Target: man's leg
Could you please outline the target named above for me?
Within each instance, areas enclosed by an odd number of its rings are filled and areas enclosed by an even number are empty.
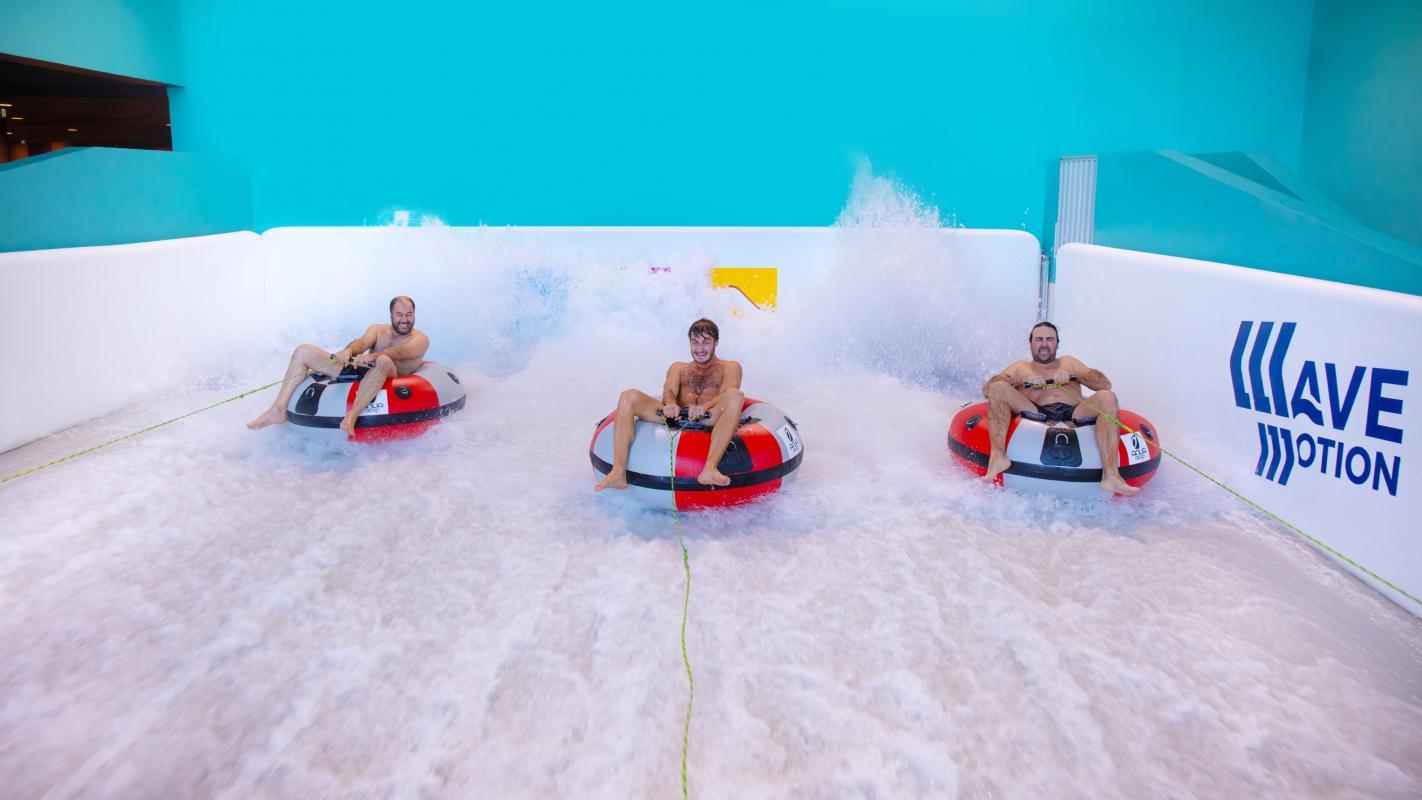
[[[662,407],[658,400],[637,389],[627,389],[620,395],[614,422],[614,461],[611,469],[595,487],[596,492],[607,488],[622,489],[627,488],[626,468],[630,447],[635,435],[635,419],[642,419],[652,421],[658,420],[657,411]]]
[[[721,394],[710,407],[713,427],[706,463],[697,479],[699,483],[706,485],[727,486],[730,482],[730,478],[721,473],[717,467],[729,444],[739,423],[740,414],[744,401],[744,395],[740,390],[731,389]]]
[[[1012,418],[1022,411],[1030,410],[1035,411],[1037,407],[1013,387],[1002,380],[989,385],[987,395],[989,408],[988,421],[990,452],[985,478],[989,482],[993,481],[1003,472],[1010,468],[1013,463],[1005,456],[1006,438]]]
[[[287,421],[286,409],[291,397],[300,383],[310,371],[314,370],[333,377],[339,374],[343,365],[334,363],[330,353],[310,344],[305,344],[296,348],[292,355],[285,379],[280,386],[278,394],[271,407],[259,417],[247,424],[248,428],[255,429],[274,424],[281,424]]]
[[[351,407],[339,427],[349,435],[353,435],[358,416],[375,397],[388,378],[396,375],[396,367],[392,359],[384,355],[379,355],[361,380]]]
[[[1103,390],[1095,393],[1077,406],[1073,413],[1076,418],[1096,417],[1095,436],[1103,467],[1103,478],[1100,484],[1102,490],[1127,495],[1134,495],[1140,488],[1131,486],[1120,476],[1119,469],[1118,449],[1120,428],[1111,418],[1119,418],[1119,403],[1112,390]]]

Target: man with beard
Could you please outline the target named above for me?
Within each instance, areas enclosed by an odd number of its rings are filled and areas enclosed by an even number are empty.
[[[1012,417],[1024,411],[1039,412],[1050,422],[1069,422],[1075,419],[1097,418],[1095,436],[1103,467],[1100,489],[1129,496],[1140,490],[1126,483],[1119,473],[1118,459],[1112,457],[1117,451],[1120,429],[1110,418],[1119,418],[1119,405],[1109,380],[1099,371],[1091,369],[1074,357],[1057,355],[1059,340],[1056,326],[1046,321],[1037,323],[1029,333],[1029,346],[1034,360],[1015,362],[985,384],[982,391],[989,403],[988,423],[991,449],[985,479],[992,482],[1013,464],[1005,455],[1007,433]],[[1082,398],[1080,386],[1094,390],[1088,402]]]
[[[661,401],[635,388],[626,389],[619,398],[614,425],[614,462],[611,469],[595,488],[595,492],[608,488],[623,489],[627,487],[626,465],[637,419],[660,423],[665,419],[674,419],[685,409],[688,419],[697,420],[709,412],[708,424],[712,425],[711,439],[705,465],[696,480],[703,485],[727,486],[731,479],[716,469],[737,427],[744,399],[740,388],[742,373],[739,363],[718,358],[715,352],[720,332],[714,322],[703,318],[693,323],[688,332],[692,362],[675,362],[668,368]]]
[[[348,364],[365,371],[350,410],[339,426],[342,431],[352,435],[359,414],[374,398],[387,379],[395,375],[408,375],[418,369],[429,346],[429,340],[423,332],[415,330],[415,302],[407,296],[398,296],[389,301],[390,324],[373,324],[360,336],[333,354],[309,343],[296,348],[292,355],[286,377],[272,406],[258,418],[247,424],[247,428],[254,429],[287,422],[287,405],[299,383],[313,370],[329,377],[337,377]]]

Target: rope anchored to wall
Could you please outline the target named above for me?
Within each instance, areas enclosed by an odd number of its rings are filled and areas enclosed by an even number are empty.
[[[0,478],[0,485],[17,480],[132,438],[235,401],[239,400],[283,383],[288,379],[282,378],[243,392],[187,413],[156,423],[135,431],[2,478]],[[309,373],[291,380],[303,380]],[[330,361],[335,362],[334,356]]]
[[[1168,450],[1157,442],[1152,442],[1160,451],[1199,475],[1280,524],[1290,531],[1407,599],[1422,606],[1422,599],[1418,598],[1294,525],[1250,498]],[[1070,384],[1047,384],[1071,392],[1081,404],[1098,415],[1107,419],[1129,434],[1138,432],[1116,417],[1091,404],[1083,395]]]

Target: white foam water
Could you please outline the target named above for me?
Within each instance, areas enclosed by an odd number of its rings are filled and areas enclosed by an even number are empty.
[[[472,307],[457,340],[435,343],[471,390],[468,407],[420,440],[377,446],[349,445],[287,428],[244,430],[270,396],[236,402],[0,488],[0,773],[6,797],[668,797],[677,794],[686,685],[678,642],[683,576],[671,519],[610,492],[595,494],[586,450],[594,425],[628,384],[654,391],[669,361],[684,357],[686,324],[717,306],[695,276],[696,254],[666,274],[627,264],[555,263],[515,231],[500,246],[528,249],[529,269],[448,276],[446,290]],[[950,464],[943,441],[948,419],[991,369],[1015,354],[990,321],[954,311],[955,275],[919,273],[939,219],[910,193],[866,173],[841,219],[840,262],[803,307],[722,320],[721,355],[743,361],[749,394],[773,401],[797,419],[808,449],[796,483],[757,506],[681,517],[694,575],[687,643],[698,683],[688,759],[692,794],[705,797],[1418,797],[1422,788],[1422,624],[1213,487],[1171,463],[1137,499],[1075,502],[990,489]],[[0,458],[2,473],[229,395],[282,368],[273,355]]]

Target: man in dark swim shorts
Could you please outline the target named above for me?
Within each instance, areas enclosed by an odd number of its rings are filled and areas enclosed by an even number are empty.
[[[660,422],[665,419],[675,419],[683,410],[690,419],[704,419],[713,428],[705,466],[696,479],[702,485],[728,486],[732,480],[720,472],[717,466],[734,434],[745,397],[741,391],[742,369],[739,362],[718,358],[719,328],[711,320],[703,318],[693,323],[687,333],[692,361],[673,363],[668,369],[661,398],[655,398],[635,388],[628,388],[619,398],[614,425],[614,460],[612,468],[595,487],[595,491],[628,488],[626,465],[635,432],[635,419]]]
[[[1036,404],[1037,411],[1046,419],[1041,421],[1052,423],[1067,422],[1073,421],[1075,406],[1069,403],[1053,402],[1055,403]]]
[[[246,426],[253,429],[287,422],[287,406],[300,381],[313,371],[335,378],[349,365],[363,376],[349,412],[338,427],[348,434],[353,433],[359,415],[377,394],[387,378],[397,375],[408,375],[418,369],[429,346],[429,338],[415,327],[415,303],[409,296],[396,296],[389,303],[390,324],[372,324],[362,336],[332,354],[314,345],[306,344],[297,347],[292,355],[286,377],[271,407]]]
[[[1039,415],[1047,422],[1071,422],[1076,419],[1096,419],[1098,411],[1119,418],[1119,405],[1109,380],[1099,371],[1091,369],[1074,357],[1056,355],[1059,343],[1056,325],[1043,321],[1034,326],[1028,334],[1032,361],[1017,361],[992,378],[982,387],[989,404],[988,420],[991,449],[985,479],[991,482],[1013,464],[1005,455],[1007,433],[1012,417],[1025,412],[1028,416]],[[1120,476],[1117,460],[1106,455],[1116,452],[1120,428],[1109,419],[1097,419],[1095,436],[1099,451],[1103,454],[1103,477],[1099,487],[1105,491],[1127,495],[1135,494],[1139,489],[1127,484]],[[1088,403],[1082,401],[1081,386],[1093,390]]]

